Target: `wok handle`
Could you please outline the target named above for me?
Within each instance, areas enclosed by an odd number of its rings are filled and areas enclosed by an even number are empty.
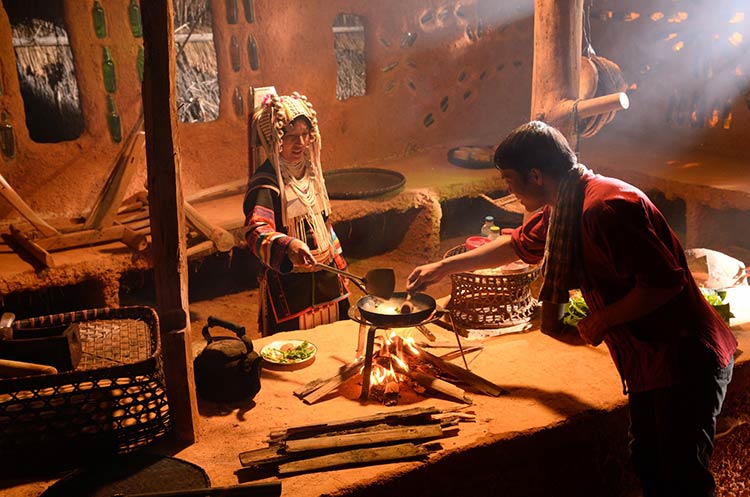
[[[344,276],[348,278],[359,288],[366,294],[368,293],[365,287],[365,282],[364,278],[357,276],[345,271],[320,263],[316,263],[314,267]]]

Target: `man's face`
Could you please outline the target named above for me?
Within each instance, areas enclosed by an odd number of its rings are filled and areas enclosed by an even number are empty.
[[[525,179],[518,171],[512,169],[500,169],[501,175],[508,187],[509,193],[514,194],[528,212],[532,212],[540,208],[545,205],[546,201],[542,184],[541,173],[536,169],[532,169]]]
[[[300,161],[303,157],[310,140],[310,130],[306,122],[302,119],[295,121],[292,126],[286,128],[285,133],[282,138],[282,146],[280,156],[287,161],[295,163]]]

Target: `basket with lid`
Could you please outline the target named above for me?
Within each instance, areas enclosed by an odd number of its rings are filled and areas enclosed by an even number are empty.
[[[528,322],[539,304],[531,293],[531,285],[539,275],[541,266],[519,265],[510,265],[497,268],[455,273],[451,275],[451,297],[447,307],[455,324],[464,329],[491,329],[502,328]],[[446,252],[444,258],[462,253],[467,250],[465,245],[459,245]]]

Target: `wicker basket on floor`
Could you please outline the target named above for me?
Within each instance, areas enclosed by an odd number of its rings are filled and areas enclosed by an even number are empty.
[[[525,270],[518,272],[508,272],[497,269],[456,273],[451,275],[452,288],[450,300],[447,307],[455,324],[464,329],[497,329],[524,323],[529,321],[538,304],[537,300],[532,295],[530,285],[539,275],[541,266],[532,266]],[[467,248],[463,245],[452,248],[443,257],[448,257],[465,252]]]
[[[21,320],[13,323],[14,332],[22,334],[24,329],[78,323],[82,349],[81,361],[75,370],[54,374],[0,379],[0,458],[12,458],[16,462],[28,457],[40,460],[41,456],[64,458],[74,454],[92,456],[99,454],[126,453],[151,442],[171,429],[171,420],[167,402],[159,340],[159,326],[157,313],[149,307],[124,307],[80,311]]]

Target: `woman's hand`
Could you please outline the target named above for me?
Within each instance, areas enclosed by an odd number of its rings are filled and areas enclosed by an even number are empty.
[[[419,266],[414,269],[407,279],[406,289],[408,293],[422,291],[432,284],[436,283],[446,276],[447,273],[444,265],[441,260],[437,262]]]
[[[316,261],[308,246],[302,241],[295,238],[287,247],[287,255],[295,268],[302,268],[311,269],[316,263]]]

